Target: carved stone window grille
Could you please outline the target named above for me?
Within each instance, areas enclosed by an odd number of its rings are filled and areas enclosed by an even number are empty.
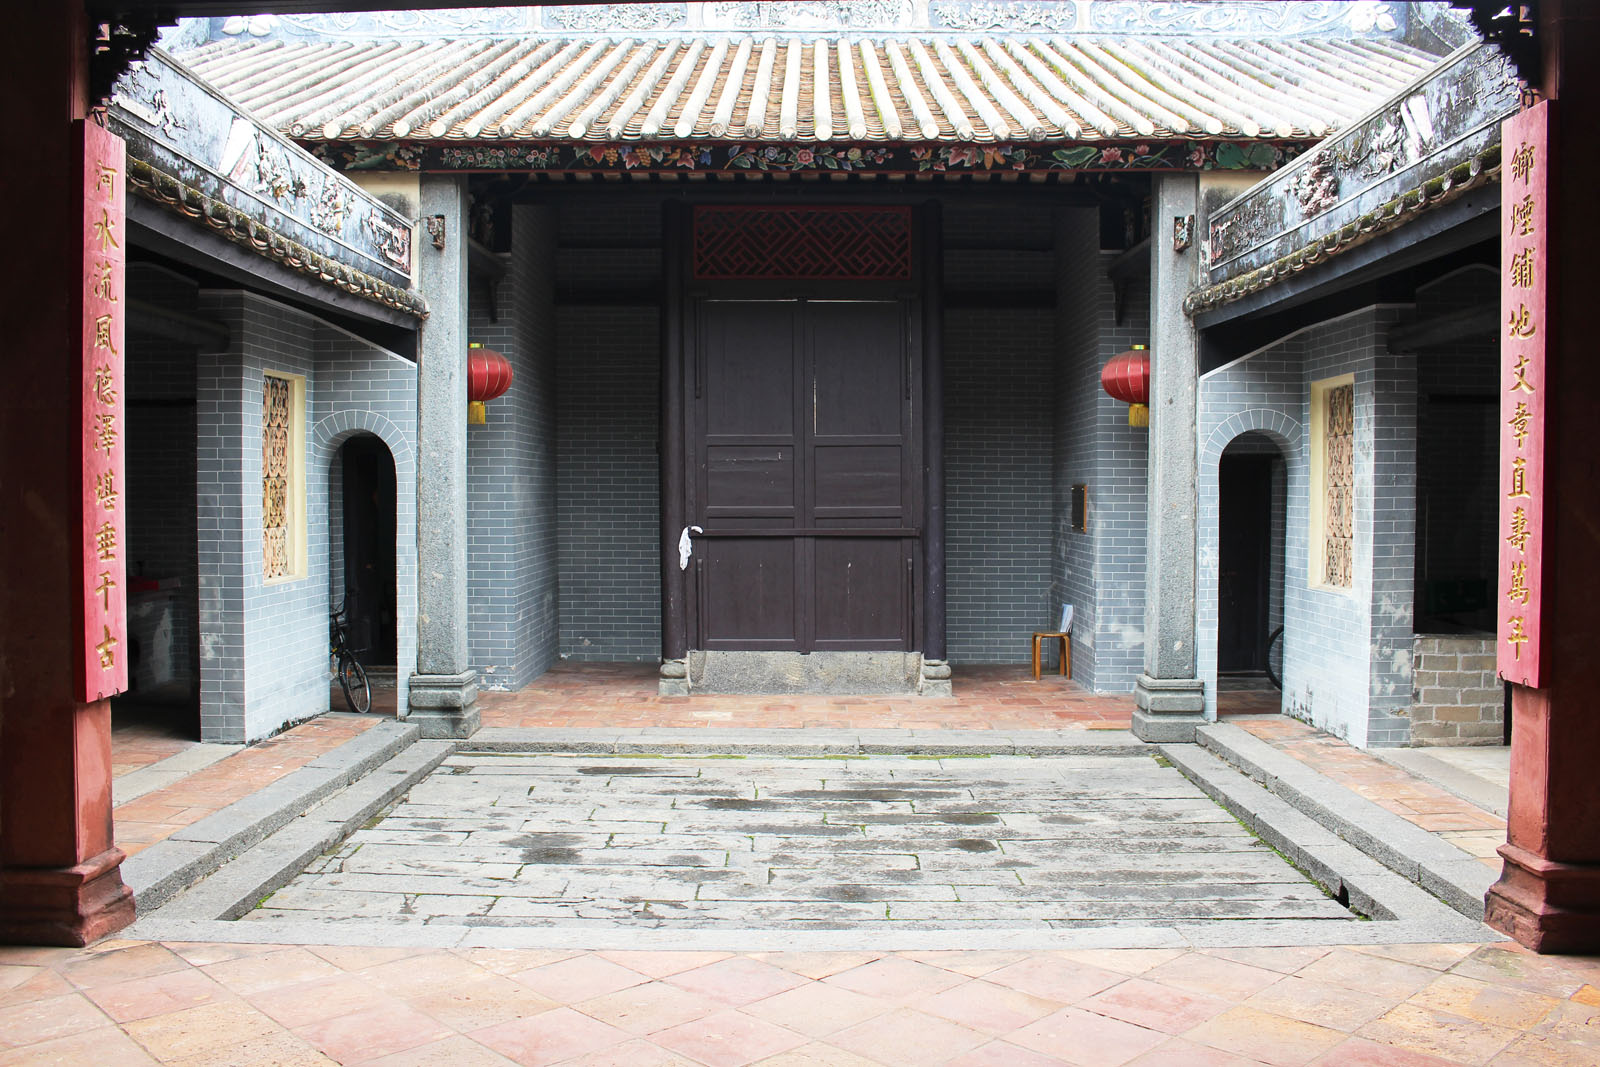
[[[1345,589],[1352,587],[1354,484],[1353,447],[1354,443],[1354,386],[1347,384],[1327,390],[1325,401],[1324,454],[1324,584]]]
[[[703,206],[695,209],[693,231],[693,276],[700,280],[764,279],[771,280],[905,280],[913,277],[911,209],[907,206],[870,207],[782,208],[735,206]]]
[[[293,420],[293,382],[289,379],[269,375],[264,377],[262,437],[262,468],[263,578],[270,579],[288,577],[294,568],[290,540],[291,427]]]

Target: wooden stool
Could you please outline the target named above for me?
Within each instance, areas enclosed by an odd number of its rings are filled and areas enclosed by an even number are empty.
[[[1032,636],[1032,663],[1034,680],[1039,681],[1041,672],[1041,649],[1043,641],[1047,639],[1056,639],[1060,641],[1061,654],[1059,658],[1059,669],[1058,674],[1071,678],[1071,653],[1070,632],[1034,632]]]

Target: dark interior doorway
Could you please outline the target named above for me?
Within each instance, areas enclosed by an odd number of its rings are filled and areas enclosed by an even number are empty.
[[[1275,444],[1263,435],[1245,434],[1230,445],[1221,458],[1219,468],[1219,554],[1218,673],[1253,674],[1266,670],[1269,638],[1282,617],[1283,462]]]
[[[397,663],[396,622],[397,612],[395,543],[396,479],[393,459],[386,445],[373,435],[354,436],[341,447],[338,460],[341,465],[344,596],[350,640],[365,665],[392,666]]]

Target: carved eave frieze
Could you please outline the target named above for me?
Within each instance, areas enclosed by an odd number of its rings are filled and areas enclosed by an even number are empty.
[[[1256,293],[1411,222],[1416,216],[1449,202],[1482,185],[1500,180],[1500,145],[1495,142],[1470,159],[1433,176],[1328,233],[1324,233],[1262,267],[1195,291],[1186,296],[1183,307],[1187,316],[1197,315]]]
[[[427,306],[421,295],[412,289],[398,287],[305,246],[226,203],[130,154],[127,177],[129,192],[150,201],[272,261],[349,294],[424,320],[427,316]]]
[[[1318,144],[1214,213],[1207,222],[1203,252],[1205,306],[1214,306],[1215,293],[1236,291],[1230,283],[1247,277],[1259,281],[1264,269],[1281,278],[1287,262],[1303,264],[1308,250],[1348,247],[1355,232],[1370,233],[1374,225],[1387,225],[1396,204],[1423,197],[1423,206],[1438,202],[1438,193],[1458,190],[1468,171],[1476,182],[1491,148],[1497,153],[1500,122],[1520,107],[1520,85],[1506,58],[1492,46],[1480,44],[1463,47],[1427,75],[1397,93],[1342,132]]]
[[[279,244],[305,250],[321,266],[314,273],[321,277],[372,280],[349,282],[365,293],[377,285],[403,293],[412,287],[412,222],[230,101],[158,48],[121,78],[106,110],[106,124],[127,142],[130,163],[140,163],[154,184],[160,174],[187,191],[181,202],[191,204],[197,196],[209,206],[203,214],[208,221],[227,215],[230,231],[275,235]],[[295,261],[307,259],[296,251]]]

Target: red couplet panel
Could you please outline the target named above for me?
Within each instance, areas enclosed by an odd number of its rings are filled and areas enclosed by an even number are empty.
[[[126,526],[124,435],[124,346],[126,303],[124,289],[126,248],[125,201],[125,144],[93,121],[83,122],[84,191],[82,324],[81,440],[82,478],[80,598],[82,622],[78,697],[88,703],[127,690],[129,657],[125,578]]]
[[[1546,311],[1547,273],[1548,101],[1506,120],[1502,128],[1502,347],[1500,453],[1500,538],[1497,600],[1498,672],[1504,679],[1534,688],[1539,687],[1544,480]]]

